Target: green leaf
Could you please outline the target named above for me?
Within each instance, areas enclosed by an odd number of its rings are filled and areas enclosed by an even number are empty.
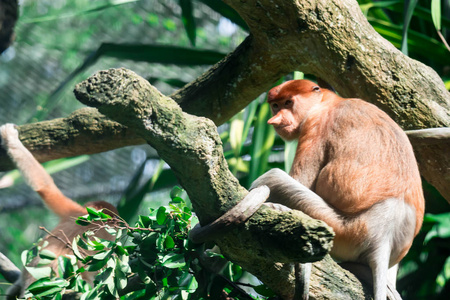
[[[77,224],[81,226],[87,226],[91,224],[91,222],[87,220],[87,218],[83,216],[79,216],[75,222]]]
[[[198,287],[198,283],[194,276],[191,274],[186,272],[181,275],[178,281],[178,284],[181,289],[190,291],[192,294]]]
[[[115,253],[118,255],[126,255],[128,256],[129,254],[125,247],[121,246],[122,245],[117,245],[115,249]]]
[[[44,22],[53,21],[65,18],[72,18],[90,13],[96,12],[117,6],[133,2],[136,2],[140,0],[111,0],[104,4],[90,3],[86,5],[83,9],[79,10],[71,10],[67,9],[61,13],[59,10],[57,14],[45,14],[45,16],[33,18],[27,18],[21,21],[21,23],[26,24]]]
[[[266,171],[267,171],[267,166],[268,158],[271,152],[275,139],[275,132],[272,126],[267,124],[267,120],[271,117],[270,105],[266,102],[260,105],[260,110],[258,114],[253,136],[251,150],[250,155],[252,159],[250,163],[250,170],[248,178],[249,185],[260,175]]]
[[[118,297],[118,292],[114,282],[114,268],[110,267],[106,267],[104,271],[100,272],[96,277],[96,280],[101,284],[102,284],[106,285],[108,290],[112,296],[117,297]]]
[[[83,163],[91,158],[87,155],[75,157],[69,158],[63,158],[44,163],[42,165],[47,172],[47,173],[52,174],[65,170],[66,170]],[[14,184],[21,182],[23,178],[21,174],[18,170],[14,170],[9,172],[4,175],[11,179]]]
[[[93,259],[98,260],[110,259],[108,258],[112,255],[113,251],[112,249],[108,251],[103,251],[97,252],[94,256],[93,254]]]
[[[450,63],[450,55],[448,55],[448,51],[443,43],[429,36],[410,30],[408,36],[409,51],[417,54],[424,53],[428,53],[432,48],[433,52],[433,60],[439,61],[439,63]],[[370,23],[378,33],[391,42],[395,47],[400,48],[402,40],[402,30],[400,26],[368,17]]]
[[[93,261],[89,263],[88,271],[97,271],[104,267],[108,262],[108,260],[104,259],[106,260],[93,260]]]
[[[69,284],[66,280],[62,279],[59,279],[51,280],[48,278],[43,278],[32,283],[28,288],[28,290],[36,296],[40,296],[41,297],[53,294],[59,292]]]
[[[442,269],[438,275],[436,279],[436,284],[437,282],[438,286],[442,288],[446,286],[450,280],[450,257],[447,257],[447,258]]]
[[[191,45],[195,47],[196,35],[196,25],[193,13],[193,9],[191,0],[179,0],[179,4],[181,8],[182,14],[182,21],[184,25],[186,32],[191,43]]]
[[[79,165],[86,162],[90,159],[90,155],[84,155],[75,157],[68,158],[64,158],[58,159],[44,163],[43,165],[45,169],[49,174],[53,174],[61,171],[66,170]]]
[[[183,210],[182,219],[186,220],[187,222],[192,216],[192,212],[190,208],[188,207],[184,207]]]
[[[84,256],[83,256],[78,248],[79,244],[80,243],[84,244],[84,241],[78,236],[74,238],[72,244],[72,249],[74,254],[78,259],[83,260],[84,258]]]
[[[165,162],[161,159],[152,177],[139,187],[143,173],[144,175],[145,167],[148,163],[148,159],[144,161],[128,186],[117,207],[120,215],[124,220],[128,221],[132,219],[136,214],[145,196],[151,191],[152,191],[156,183],[160,177],[164,169]]]
[[[236,11],[222,1],[202,0],[199,1],[201,2],[208,6],[212,9],[233,22],[239,26],[243,29],[248,31],[248,26],[245,22]]]
[[[243,137],[244,123],[244,111],[241,111],[232,118],[229,131],[230,133],[230,145],[234,153],[235,157],[239,157],[242,146],[243,141],[246,137]]]
[[[166,208],[162,206],[163,207],[159,207],[159,209],[157,211],[156,220],[159,225],[163,225],[166,222],[167,218],[166,212]]]
[[[103,210],[101,211],[99,211],[99,217],[103,220],[107,220],[112,219],[112,216],[108,214],[103,212]]]
[[[50,277],[52,272],[52,268],[50,267],[31,267],[25,266],[25,269],[36,279],[40,279],[48,277]]]
[[[91,218],[95,219],[100,217],[100,212],[97,210],[91,207],[86,207],[86,209],[88,213],[88,214]]]
[[[184,203],[184,199],[183,199],[179,197],[176,197],[172,199],[171,202],[172,203]]]
[[[161,234],[160,234],[157,239],[156,242],[156,246],[159,251],[162,252],[164,251],[165,247],[164,248],[165,236]]]
[[[405,10],[403,24],[402,42],[401,51],[406,55],[408,55],[408,31],[410,22],[413,15],[414,10],[417,4],[418,0],[405,0],[404,3],[404,12]]]
[[[157,181],[160,177],[164,169],[165,162],[163,161],[165,160],[160,159],[158,165],[155,170],[153,175],[150,181],[150,190],[154,190],[153,189]]]
[[[58,259],[58,271],[61,278],[65,278],[66,279],[74,275],[74,267],[70,258],[63,256],[59,256]]]
[[[424,242],[425,246],[431,239],[437,238],[444,239],[450,239],[450,213],[444,213],[436,215],[430,214],[426,214],[424,218],[424,224],[429,223],[434,224],[425,237]]]
[[[43,259],[53,260],[57,257],[52,251],[45,249],[44,249],[39,252],[39,257]]]
[[[24,266],[28,265],[38,254],[37,249],[38,248],[34,247],[30,250],[24,250],[21,254],[21,261]]]
[[[173,199],[181,196],[181,195],[183,191],[183,189],[177,186],[173,187],[170,193],[170,198]]]
[[[115,281],[116,285],[119,290],[124,289],[127,285],[127,278],[126,274],[121,270],[126,270],[127,268],[129,269],[128,265],[126,263],[126,266],[122,266],[122,262],[121,264],[120,260],[116,260],[115,275]]]
[[[180,254],[172,253],[170,253],[168,254],[162,258],[162,266],[166,267],[171,269],[184,267],[186,264],[184,257],[184,255]]]
[[[431,14],[434,26],[435,26],[436,30],[440,31],[441,29],[441,1],[439,0],[431,0]]]
[[[167,236],[165,240],[165,241],[164,245],[166,249],[173,249],[175,245],[175,243],[172,237],[171,236]]]
[[[254,289],[257,293],[263,296],[268,297],[275,297],[276,295],[272,290],[265,285],[258,285],[260,286],[255,286]]]
[[[52,111],[53,107],[57,105],[68,87],[73,85],[78,75],[79,75],[97,62],[97,60],[103,56],[117,58],[123,60],[129,60],[146,62],[151,63],[171,64],[192,66],[199,65],[209,65],[214,64],[226,56],[226,54],[212,50],[196,49],[165,45],[120,44],[107,43],[103,43],[98,49],[89,54],[81,65],[65,78],[61,84],[56,89],[47,99],[45,106],[47,112]],[[33,117],[39,120],[45,117],[43,109]],[[122,217],[121,211],[119,211]]]
[[[108,232],[110,235],[115,236],[119,233],[118,232],[115,228],[112,228],[108,226],[104,228],[106,232]]]
[[[140,227],[144,228],[148,228],[150,227],[152,222],[148,216],[141,216],[140,214],[139,219],[139,223]]]
[[[285,141],[284,144],[284,169],[288,174],[291,169],[297,149],[298,140],[293,140],[295,141]]]

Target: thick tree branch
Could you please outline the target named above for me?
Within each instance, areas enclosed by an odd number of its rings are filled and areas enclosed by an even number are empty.
[[[450,142],[450,130],[449,126],[444,128],[435,128],[419,130],[414,130],[406,131],[407,136],[414,147],[426,146],[435,145],[448,145]]]
[[[65,157],[70,157],[85,154],[92,154],[111,150],[126,146],[142,144],[146,142],[130,130],[116,122],[110,120],[93,108],[83,108],[73,113],[66,118],[55,119],[53,120],[19,126],[20,137],[26,147],[31,151],[38,161],[43,162]],[[0,171],[9,170],[15,168],[14,164],[11,162],[4,149],[0,148]]]
[[[205,118],[185,114],[174,101],[162,95],[146,81],[130,71],[119,69],[100,72],[77,86],[75,92],[78,99],[83,103],[97,107],[100,112],[132,129],[146,140],[172,168],[189,196],[202,224],[209,223],[224,214],[247,194],[228,169],[222,150],[221,143],[213,123]],[[272,261],[291,262],[302,262],[321,259],[331,247],[332,234],[324,223],[310,218],[299,211],[279,212],[263,207],[246,222],[215,240],[225,255],[257,276],[279,294],[288,299],[292,297],[293,289],[292,267],[288,264],[274,263]],[[326,281],[337,274],[324,274],[319,272],[313,276],[313,285],[322,293],[325,288],[331,294],[347,292],[352,289],[359,291],[354,295],[364,295],[364,292],[352,276],[339,278],[345,282],[341,287],[342,281],[331,282],[327,285],[319,279],[326,277]],[[326,260],[327,268],[338,268],[332,261]]]
[[[250,1],[227,0],[249,25],[252,34],[232,53],[196,80],[177,92],[172,96],[186,112],[211,119],[218,125],[223,123],[267,89],[282,75],[298,70],[321,77],[331,84],[343,97],[358,97],[378,105],[406,129],[450,126],[450,95],[437,74],[430,68],[405,56],[377,33],[373,29],[362,14],[355,0],[275,1]],[[20,129],[23,143],[42,161],[68,156],[105,151],[142,142],[139,138],[128,135],[113,122],[109,123],[97,115],[93,121],[101,124],[99,128],[91,127],[89,119],[85,119],[84,124],[70,123],[70,118],[21,126]],[[420,147],[413,143],[421,172],[425,179],[434,185],[449,202],[450,196],[447,179],[450,178],[449,151],[437,144]],[[7,157],[0,152],[0,170],[11,169]],[[48,124],[53,124],[58,134],[54,137]],[[41,150],[45,148],[50,155]],[[430,156],[436,163],[430,162]]]
[[[15,35],[14,34],[14,27],[16,22],[18,18],[18,4],[17,0],[0,0],[0,54],[9,47],[14,40]]]

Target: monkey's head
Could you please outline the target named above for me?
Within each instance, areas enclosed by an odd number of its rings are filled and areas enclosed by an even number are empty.
[[[268,102],[270,105],[273,116],[272,118],[268,120],[268,124],[273,125],[277,133],[285,140],[293,140],[299,138],[302,123],[306,117],[309,111],[313,106],[321,101],[323,97],[323,93],[320,87],[314,82],[307,80],[292,80],[284,83],[271,89],[268,94]]]

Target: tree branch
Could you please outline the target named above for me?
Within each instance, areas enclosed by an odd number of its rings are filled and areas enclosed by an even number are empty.
[[[62,118],[19,126],[20,139],[33,155],[41,163],[59,158],[98,153],[132,145],[138,145],[146,142],[130,130],[116,122],[110,120],[93,108],[84,108],[74,112],[66,118]],[[2,147],[0,150],[0,171],[10,170],[16,168]]]
[[[199,78],[172,95],[184,111],[199,116],[206,116],[219,125],[226,121],[272,85],[280,76],[296,70],[315,75],[327,81],[343,96],[361,98],[378,105],[406,129],[450,126],[450,96],[438,75],[430,68],[404,55],[374,31],[361,12],[355,0],[339,0],[331,2],[326,0],[275,1],[237,0],[227,0],[249,25],[251,35],[233,52]],[[91,120],[85,115],[83,124],[71,123],[70,119],[85,112],[78,111],[68,118],[20,126],[22,142],[42,161],[63,157],[100,152],[144,142],[117,124],[97,115]],[[419,147],[413,142],[420,169],[425,179],[434,185],[449,202],[450,193],[446,179],[450,178],[449,159],[449,151],[438,144],[429,145],[425,148]],[[7,157],[0,151],[0,171],[12,168]],[[100,128],[90,127],[91,122],[100,124]],[[58,134],[53,137],[52,126]],[[431,163],[430,156],[438,163]]]
[[[15,24],[18,18],[18,4],[17,0],[0,0],[0,54],[9,47],[12,42],[13,42],[15,38],[14,29]]]

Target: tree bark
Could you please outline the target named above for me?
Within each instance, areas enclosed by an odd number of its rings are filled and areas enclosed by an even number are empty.
[[[404,55],[374,31],[361,12],[355,0],[275,1],[249,1],[226,0],[242,16],[249,26],[251,34],[236,50],[197,79],[172,95],[184,111],[199,116],[205,116],[220,125],[273,85],[281,76],[296,70],[315,75],[327,81],[344,97],[358,97],[373,103],[385,111],[405,129],[415,129],[450,126],[450,95],[437,74],[430,68]],[[144,142],[136,136],[129,136],[127,130],[95,113],[92,119],[82,110],[66,119],[60,119],[21,126],[20,130],[23,143],[33,151],[41,162],[57,158],[105,151]],[[448,186],[450,154],[445,145],[434,144],[419,148],[413,143],[421,173],[450,203],[450,192]],[[0,153],[0,170],[10,169],[11,165],[4,153]],[[70,119],[79,114],[83,115],[83,123],[72,123]],[[49,126],[54,126],[58,134],[54,136]],[[99,123],[99,128],[85,124]]]
[[[0,54],[7,49],[14,40],[15,37],[14,32],[14,27],[16,22],[18,18],[18,5],[17,0],[0,0]]]

